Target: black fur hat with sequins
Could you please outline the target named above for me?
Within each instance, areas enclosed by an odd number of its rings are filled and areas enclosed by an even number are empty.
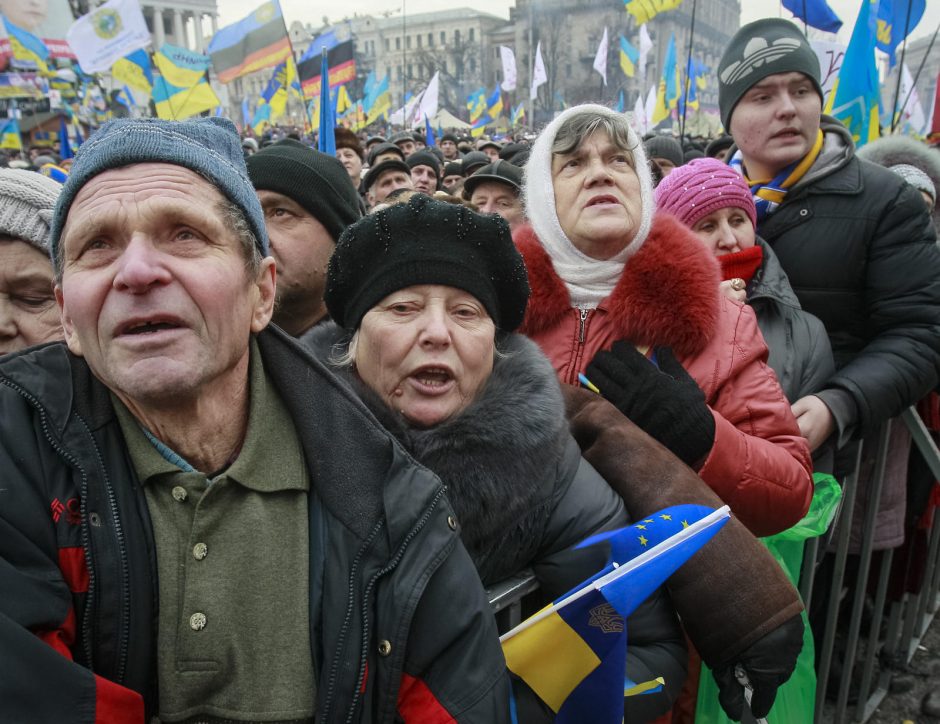
[[[529,287],[524,261],[513,244],[508,224],[500,216],[479,214],[466,207],[435,200],[422,194],[416,194],[406,203],[399,203],[369,215],[347,228],[339,239],[330,261],[324,298],[330,314],[336,323],[348,330],[356,330],[366,312],[391,293],[410,286],[430,284],[456,287],[471,294],[484,306],[499,331],[511,332],[521,325],[529,295]]]

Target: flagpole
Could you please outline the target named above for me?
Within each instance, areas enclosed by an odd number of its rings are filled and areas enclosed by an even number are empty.
[[[694,36],[697,0],[693,0],[691,17],[690,34],[688,45],[688,50],[685,81],[683,87],[684,92],[682,114],[680,126],[680,145],[683,143],[686,123],[686,117],[688,105],[688,98],[690,82],[692,55],[693,40]]]
[[[901,57],[898,63],[898,77],[892,110],[891,127],[890,131],[892,135],[896,127],[898,110],[897,105],[899,99],[907,41],[907,37],[909,32],[909,25],[911,10],[912,0],[908,0],[905,23],[904,28],[903,45],[901,53]]]
[[[807,0],[802,0],[803,13],[804,35],[808,37],[807,12]]]
[[[916,88],[916,84],[923,70],[927,59],[930,55],[933,46],[940,32],[940,22],[938,25],[931,39],[931,41],[920,63],[912,81],[911,87],[908,91],[901,108],[905,108],[911,96]]]

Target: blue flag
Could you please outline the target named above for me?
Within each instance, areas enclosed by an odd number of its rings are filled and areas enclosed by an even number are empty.
[[[891,67],[896,63],[895,53],[898,46],[916,27],[920,21],[925,11],[926,0],[880,0],[876,20],[876,47],[889,55]]]
[[[791,12],[797,18],[814,28],[834,33],[838,31],[842,24],[841,20],[829,6],[825,0],[782,0],[783,7]]]
[[[625,101],[624,92],[622,88],[619,92],[618,102],[615,110],[618,113],[623,113],[625,106]]]
[[[849,43],[845,53],[839,75],[830,94],[825,112],[835,117],[846,126],[858,148],[879,136],[879,80],[875,57],[875,16],[878,0],[864,0]]]
[[[427,147],[432,147],[436,146],[436,140],[435,135],[429,119],[426,114],[424,117],[425,121],[425,135],[426,139],[425,143]]]
[[[64,115],[60,117],[59,139],[60,147],[59,154],[62,160],[73,158],[74,154],[69,137],[65,116]]]
[[[523,680],[556,715],[556,722],[622,722],[625,687],[626,619],[640,604],[723,526],[730,517],[727,505],[718,510],[696,505],[679,505],[663,510],[628,527],[590,537],[575,548],[603,544],[609,546],[609,562],[605,568],[501,638],[508,668]]]
[[[333,109],[333,104],[330,97],[329,70],[328,61],[328,50],[324,49],[321,56],[321,86],[318,143],[318,150],[332,156],[336,154],[335,135],[335,119]]]

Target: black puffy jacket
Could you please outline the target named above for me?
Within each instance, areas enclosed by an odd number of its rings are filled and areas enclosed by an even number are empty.
[[[803,179],[790,190],[781,206],[758,226],[758,233],[773,248],[804,310],[821,319],[829,335],[837,370],[819,395],[831,409],[837,422],[840,444],[863,435],[880,422],[894,416],[936,387],[940,376],[940,258],[931,221],[919,193],[888,170],[855,157],[853,143],[843,125],[823,115],[824,145],[820,156]]]
[[[439,479],[417,463],[375,421],[358,399],[280,330],[269,328],[257,337],[265,370],[293,419],[310,472],[311,647],[317,679],[317,722],[421,722],[448,715],[459,722],[509,721],[509,682],[493,618]],[[0,721],[45,723],[144,722],[155,712],[156,555],[145,496],[128,456],[107,389],[59,342],[0,359],[0,671]]]

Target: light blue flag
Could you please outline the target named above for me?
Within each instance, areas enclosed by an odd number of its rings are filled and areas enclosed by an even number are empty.
[[[841,20],[829,6],[825,0],[782,0],[782,5],[796,17],[812,27],[834,33],[838,31],[842,24]]]
[[[665,99],[667,108],[671,109],[677,107],[681,95],[677,59],[675,37],[674,33],[671,34],[664,62],[664,77],[666,85]]]
[[[841,121],[849,131],[857,148],[879,136],[879,81],[875,58],[875,16],[878,0],[864,0],[848,46],[844,55],[843,62],[826,107],[826,112]]]
[[[318,150],[332,156],[336,154],[335,135],[335,119],[333,105],[330,96],[328,56],[328,50],[324,49],[322,53],[321,70],[321,87],[318,144]]]
[[[619,92],[618,102],[616,108],[616,113],[623,113],[625,108],[625,104],[624,91],[621,89]]]
[[[925,11],[926,0],[880,0],[878,7],[876,26],[877,48],[889,55],[891,67],[896,63],[895,53],[898,46],[917,26]]]

